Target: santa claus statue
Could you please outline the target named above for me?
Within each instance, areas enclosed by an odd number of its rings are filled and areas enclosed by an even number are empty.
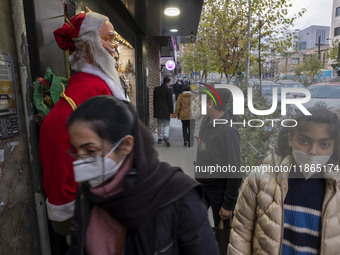
[[[54,35],[57,43],[61,49],[70,51],[69,61],[72,69],[76,72],[69,80],[65,93],[65,97],[60,99],[43,121],[40,129],[39,148],[39,153],[41,165],[43,173],[43,186],[47,198],[46,203],[48,217],[52,222],[53,229],[59,234],[66,235],[69,233],[70,220],[73,216],[77,185],[74,179],[72,163],[74,159],[66,152],[70,149],[70,141],[66,123],[69,116],[72,112],[74,108],[89,98],[99,95],[113,95],[118,98],[124,100],[128,100],[125,96],[116,67],[116,62],[115,57],[118,44],[114,42],[115,36],[115,32],[113,26],[109,21],[108,17],[102,15],[94,12],[77,14],[73,17],[61,27],[54,31]]]

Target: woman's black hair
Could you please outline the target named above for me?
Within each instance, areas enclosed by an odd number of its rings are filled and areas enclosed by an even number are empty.
[[[89,99],[82,103],[71,115],[68,120],[68,126],[70,126],[74,123],[79,121],[89,123],[90,127],[99,137],[112,143],[113,144],[119,141],[123,137],[127,135],[132,134],[133,126],[134,122],[133,115],[130,110],[127,103],[112,96],[104,95],[102,96],[97,96]]]
[[[181,90],[182,92],[187,91],[191,91],[191,86],[187,84],[183,85]]]
[[[281,129],[278,135],[278,138],[276,152],[282,157],[292,154],[292,149],[289,145],[288,137],[290,134],[291,138],[294,134],[294,133],[303,131],[307,129],[314,124],[327,124],[328,131],[331,137],[335,139],[335,144],[333,153],[330,162],[338,162],[339,158],[339,152],[340,138],[339,131],[340,125],[339,120],[336,115],[325,107],[321,106],[315,106],[307,110],[312,114],[310,115],[305,115],[301,112],[297,114],[295,118],[297,125],[294,127],[285,127]]]

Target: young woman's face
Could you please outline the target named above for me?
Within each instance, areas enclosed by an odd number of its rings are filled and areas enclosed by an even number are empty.
[[[292,137],[289,135],[289,143],[293,148],[295,150],[299,150],[311,155],[331,155],[334,149],[335,139],[330,136],[329,130],[329,124],[321,124],[311,123],[307,129],[303,131],[299,131],[294,133]]]
[[[68,129],[72,149],[72,154],[77,154],[76,158],[84,158],[96,156],[100,154],[106,155],[112,148],[113,144],[101,138],[91,129],[90,129],[88,124],[84,122],[77,121],[72,124]],[[121,156],[116,151],[107,156],[116,162],[120,161]]]

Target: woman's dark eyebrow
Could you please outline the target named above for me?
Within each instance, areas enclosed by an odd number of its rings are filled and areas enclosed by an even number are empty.
[[[308,139],[313,140],[308,136],[303,134],[299,134],[298,136]]]
[[[335,139],[330,137],[328,138],[323,138],[318,140],[318,141],[333,140]],[[307,139],[312,140],[314,140],[308,136],[303,134],[299,134],[299,136],[302,136]]]
[[[83,148],[89,145],[93,145],[93,143],[92,142],[88,142],[88,143],[83,144],[80,146],[78,147]]]
[[[336,140],[333,138],[324,138],[322,139],[318,140],[320,141],[332,140]]]

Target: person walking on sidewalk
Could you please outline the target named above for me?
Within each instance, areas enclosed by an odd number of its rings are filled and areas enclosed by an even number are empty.
[[[238,191],[242,180],[238,174],[226,173],[215,177],[208,172],[202,175],[196,171],[196,169],[206,169],[210,167],[220,166],[224,168],[229,166],[235,169],[235,173],[238,173],[240,168],[240,139],[239,134],[236,128],[229,125],[213,125],[214,119],[224,119],[229,120],[233,118],[226,109],[230,94],[224,89],[215,89],[220,96],[221,102],[216,99],[219,103],[215,105],[213,99],[208,96],[207,103],[207,114],[202,121],[200,129],[197,149],[197,153],[195,171],[195,176],[197,180],[203,184],[205,197],[209,208],[211,205],[215,227],[218,227],[220,220],[224,220],[224,225],[228,224],[227,220],[231,218],[238,195]],[[211,90],[209,94],[214,94]]]
[[[201,96],[202,92],[200,91],[199,90],[194,100],[192,101],[191,106],[191,116],[194,120],[195,121],[194,133],[193,135],[195,139],[197,142],[198,144],[199,132],[201,124],[201,123],[204,117],[205,116],[201,114]]]
[[[170,83],[170,78],[165,77],[161,86],[155,88],[154,91],[153,103],[154,107],[154,118],[157,118],[158,130],[158,143],[161,144],[163,140],[168,148],[170,145],[169,141],[170,123],[170,114],[173,114],[173,103],[171,90],[169,89]]]
[[[180,80],[177,80],[175,84],[174,83],[173,88],[175,96],[176,102],[178,98],[182,91],[183,84],[182,84]]]
[[[171,117],[176,118],[178,118],[182,123],[182,130],[184,142],[184,146],[192,147],[193,143],[193,136],[195,125],[195,120],[192,118],[191,113],[191,102],[194,100],[195,96],[190,90],[191,90],[190,85],[184,85],[182,89],[182,94],[180,94],[176,103],[175,112]]]

